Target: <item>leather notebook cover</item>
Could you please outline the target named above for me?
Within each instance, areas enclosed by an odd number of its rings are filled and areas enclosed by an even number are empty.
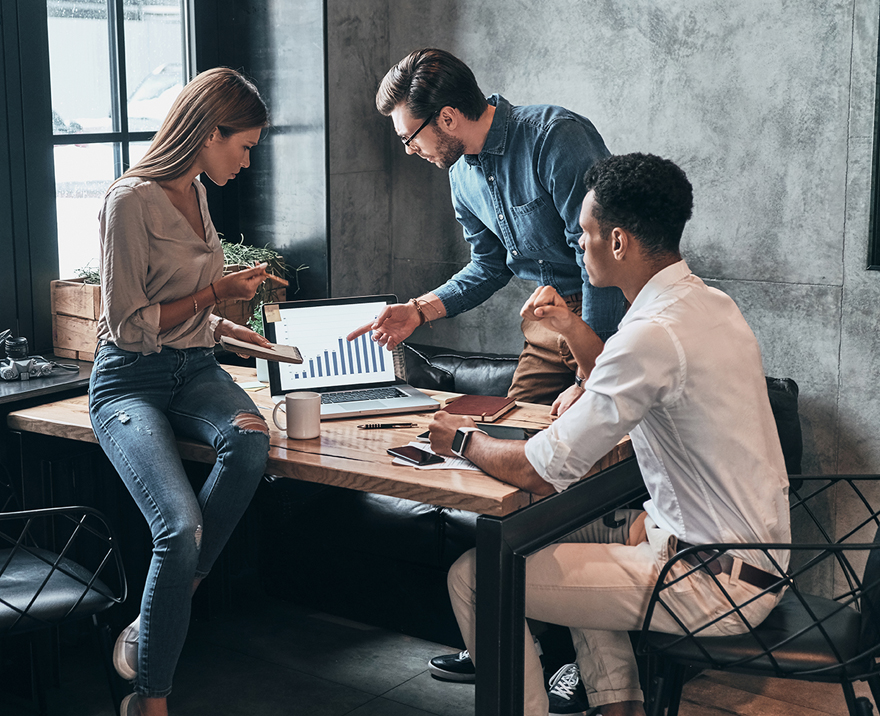
[[[493,422],[515,406],[515,400],[507,397],[494,396],[464,395],[447,404],[443,409],[450,414],[468,416],[477,422]]]
[[[272,344],[272,348],[265,348],[258,345],[223,335],[220,340],[220,345],[225,349],[235,353],[274,361],[301,364],[303,360],[297,347],[278,344]]]

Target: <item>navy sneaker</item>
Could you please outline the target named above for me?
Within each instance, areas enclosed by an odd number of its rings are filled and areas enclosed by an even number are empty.
[[[563,665],[550,679],[548,692],[549,700],[549,716],[590,716],[598,711],[589,707],[586,691],[581,682],[577,663]]]
[[[475,682],[475,668],[467,650],[464,650],[457,654],[444,655],[432,658],[429,662],[429,670],[436,677],[444,680],[471,683]]]

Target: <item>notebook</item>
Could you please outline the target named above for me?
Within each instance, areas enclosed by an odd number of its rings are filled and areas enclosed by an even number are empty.
[[[373,296],[281,302],[262,306],[266,338],[272,342],[297,346],[304,361],[299,365],[272,361],[268,363],[270,394],[277,401],[291,391],[314,391],[322,394],[321,419],[431,411],[440,407],[438,402],[404,382],[405,373],[402,349],[390,352],[373,341],[370,332],[349,343],[345,338],[351,331],[374,320],[385,305],[398,302],[394,295]]]

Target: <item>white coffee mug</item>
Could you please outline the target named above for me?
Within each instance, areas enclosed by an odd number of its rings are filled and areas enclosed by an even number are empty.
[[[280,430],[284,430],[289,438],[296,439],[310,439],[320,436],[320,415],[321,397],[319,393],[304,391],[300,392],[292,392],[285,395],[284,400],[278,403],[273,410],[273,421]],[[286,426],[279,423],[277,415],[279,408],[283,409],[286,414]]]

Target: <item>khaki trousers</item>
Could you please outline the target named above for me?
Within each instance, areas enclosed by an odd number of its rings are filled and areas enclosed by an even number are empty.
[[[649,517],[645,523],[648,540],[632,547],[625,544],[631,527],[640,510],[620,510],[614,515],[620,527],[607,527],[601,519],[570,535],[564,542],[552,545],[526,559],[526,617],[570,627],[582,679],[592,707],[623,701],[644,701],[628,631],[640,630],[659,571],[674,551],[676,538],[655,525]],[[679,618],[692,629],[730,609],[708,574],[698,572],[678,583],[670,597]],[[452,605],[465,643],[479,673],[479,656],[475,651],[476,562],[474,549],[464,554],[450,569],[448,584]],[[524,704],[524,716],[547,716],[549,707],[539,656],[526,624]],[[782,594],[768,594],[742,610],[753,625],[763,620]],[[741,581],[733,585],[723,573],[717,578],[737,602],[756,596],[761,590]],[[735,615],[702,632],[707,636],[724,635],[746,631]],[[652,623],[655,630],[676,633],[681,630],[662,608],[657,610]]]
[[[552,404],[558,395],[573,384],[577,364],[562,336],[546,327],[543,322],[523,319],[522,328],[525,341],[513,379],[508,396],[520,401],[548,405]],[[582,294],[575,294],[564,299],[572,312],[580,317],[582,308]]]

